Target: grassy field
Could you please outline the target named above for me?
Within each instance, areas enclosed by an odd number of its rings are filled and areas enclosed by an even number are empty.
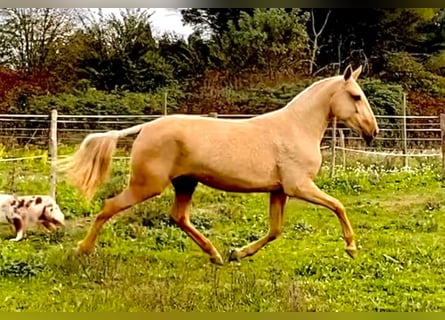
[[[8,226],[0,227],[0,311],[388,311],[445,311],[445,199],[439,162],[419,163],[412,170],[395,170],[388,167],[356,164],[348,168],[338,168],[334,177],[330,180],[327,168],[323,169],[317,181],[319,186],[343,202],[355,231],[361,251],[354,261],[344,252],[340,226],[336,216],[327,209],[296,200],[290,200],[285,212],[285,228],[282,237],[263,249],[258,254],[239,263],[227,263],[220,267],[210,264],[206,255],[180,230],[170,222],[168,215],[172,191],[124,213],[107,224],[99,239],[96,252],[88,257],[79,257],[72,251],[76,243],[82,238],[105,197],[121,187],[127,173],[124,164],[117,166],[109,183],[104,186],[92,204],[84,203],[71,188],[60,181],[58,188],[58,199],[69,220],[65,229],[49,235],[39,230],[32,231],[24,241],[17,243],[8,241],[12,236]],[[232,248],[243,246],[267,232],[267,196],[262,194],[242,194],[224,193],[200,186],[195,194],[192,221],[204,234],[210,238],[226,258]],[[0,163],[0,191],[47,193],[47,164],[45,158],[16,164]]]

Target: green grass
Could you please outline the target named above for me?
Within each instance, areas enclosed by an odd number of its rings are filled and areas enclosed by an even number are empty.
[[[344,203],[360,247],[359,256],[352,261],[345,252],[338,218],[327,209],[296,200],[290,200],[286,209],[283,236],[257,253],[239,263],[227,263],[220,267],[210,264],[207,256],[180,230],[169,221],[168,214],[172,193],[170,189],[163,195],[127,211],[106,224],[99,239],[96,252],[89,257],[79,257],[72,251],[78,241],[83,238],[104,198],[122,186],[127,169],[118,162],[109,183],[102,188],[92,204],[83,203],[72,189],[60,181],[58,188],[58,198],[68,216],[68,227],[50,235],[35,229],[20,244],[8,241],[12,236],[8,226],[0,227],[0,311],[386,311],[445,311],[445,288],[443,271],[445,267],[445,193],[438,163],[422,163],[411,170],[389,170],[383,166],[363,165],[337,169],[335,177],[330,180],[328,169],[324,167],[316,183]],[[200,186],[195,194],[192,221],[217,247],[226,259],[231,249],[242,246],[266,233],[268,220],[268,197],[262,194],[240,194],[224,193]],[[3,162],[0,168],[1,188],[6,191],[13,187],[20,192],[47,192],[46,162],[39,160],[19,166],[24,177],[29,171],[37,176],[35,184],[15,180],[15,186],[7,183],[11,176],[11,167]]]

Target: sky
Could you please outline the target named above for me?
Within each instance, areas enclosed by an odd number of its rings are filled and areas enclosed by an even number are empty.
[[[193,30],[190,26],[183,26],[181,19],[181,14],[177,8],[151,8],[150,10],[153,14],[150,19],[152,26],[152,30],[155,35],[160,35],[166,32],[175,32],[180,35],[186,38],[191,34]],[[102,8],[103,13],[119,13],[119,8]]]

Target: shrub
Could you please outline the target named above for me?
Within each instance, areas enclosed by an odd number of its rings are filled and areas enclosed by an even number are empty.
[[[64,93],[56,95],[44,96],[35,97],[30,103],[28,112],[37,113],[49,113],[51,109],[56,108],[60,114],[98,114],[105,115],[126,114],[130,115],[151,114],[161,114],[163,110],[165,91],[168,95],[168,109],[175,112],[179,107],[178,100],[183,93],[176,88],[170,88],[154,93],[139,93],[116,91],[108,93],[89,88],[82,91],[77,91],[73,93]]]
[[[413,56],[406,52],[399,52],[397,53],[392,53],[385,56],[385,74],[384,76],[387,80],[399,83],[403,86],[405,90],[416,91],[420,91],[435,95],[445,95],[445,77],[438,75],[426,70],[423,64],[415,59]]]
[[[385,83],[380,80],[376,79],[365,79],[360,81],[360,85],[361,85],[364,92],[367,96],[369,102],[373,109],[375,114],[382,115],[402,115],[402,109],[401,111],[402,104],[403,88],[399,85],[389,84]]]

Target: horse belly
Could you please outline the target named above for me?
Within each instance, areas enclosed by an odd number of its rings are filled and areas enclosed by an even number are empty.
[[[243,193],[254,192],[269,192],[281,189],[281,185],[277,182],[278,183],[253,183],[250,181],[228,180],[219,178],[211,177],[200,177],[198,181],[210,187],[220,190],[230,192],[239,192]]]
[[[269,168],[261,167],[253,167],[248,165],[242,165],[226,167],[221,167],[216,165],[210,166],[202,166],[198,169],[194,171],[193,175],[197,180],[206,185],[221,190],[232,192],[267,192],[279,189],[281,186],[276,170],[271,166]]]

